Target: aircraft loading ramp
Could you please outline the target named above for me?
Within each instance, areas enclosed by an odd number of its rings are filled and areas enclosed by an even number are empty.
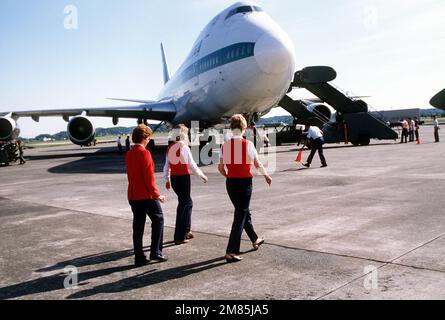
[[[296,101],[287,96],[282,101],[280,105],[299,120],[308,121],[315,125],[322,127],[325,134],[326,143],[349,142],[359,145],[366,145],[370,143],[370,139],[389,140],[394,140],[398,138],[398,134],[385,123],[369,113],[369,108],[367,103],[363,100],[351,98],[329,83],[336,78],[337,74],[335,70],[329,67],[309,67],[297,72],[296,71],[292,87],[304,88],[332,107],[337,111],[335,122],[330,121],[318,113],[312,113],[304,107],[304,102],[300,101]]]

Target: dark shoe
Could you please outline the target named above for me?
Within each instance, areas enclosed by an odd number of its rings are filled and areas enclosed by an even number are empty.
[[[243,260],[244,259],[239,256],[232,254],[226,254],[225,258],[228,264],[229,263],[234,263],[239,262]]]
[[[150,256],[150,260],[153,262],[160,263],[168,261],[168,258],[166,256],[162,255],[157,255],[159,256]]]
[[[326,164],[324,164],[320,167],[323,168],[328,167],[328,165]]]
[[[187,240],[194,239],[194,234],[191,232],[189,232],[186,234],[186,238]]]
[[[310,168],[311,165],[308,163],[302,165],[305,167]]]
[[[149,264],[151,262],[145,257],[141,259],[135,259],[135,266],[138,267],[144,266]]]
[[[265,243],[265,240],[263,239],[259,239],[251,245],[253,245],[253,248],[255,251],[259,249],[259,247]]]
[[[189,243],[189,241],[187,240],[182,240],[180,241],[176,241],[174,242],[176,246],[177,245],[183,245]]]

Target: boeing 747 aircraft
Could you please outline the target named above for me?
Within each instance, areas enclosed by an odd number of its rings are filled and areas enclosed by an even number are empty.
[[[319,102],[327,102],[343,115],[349,113],[367,113],[367,105],[362,101],[355,101],[343,95],[327,83],[336,77],[335,70],[325,67],[307,68],[295,74],[295,52],[293,44],[286,32],[259,6],[252,2],[240,2],[231,6],[213,18],[200,34],[186,60],[171,78],[163,46],[161,46],[165,86],[156,101],[144,101],[127,99],[119,100],[136,105],[101,108],[89,108],[0,113],[0,141],[12,141],[19,136],[18,118],[29,117],[38,122],[40,117],[61,116],[68,123],[67,134],[72,142],[81,146],[90,144],[95,137],[95,127],[90,117],[111,117],[115,126],[121,118],[135,118],[140,123],[150,120],[157,120],[173,125],[180,123],[188,125],[193,121],[199,121],[201,130],[224,123],[234,114],[241,113],[247,116],[249,122],[255,121],[266,114],[273,108],[280,105],[292,114],[297,120],[310,119],[315,125],[324,126],[334,118],[330,108]],[[368,136],[371,130],[367,130],[364,137],[360,130],[349,130],[355,136],[348,141],[354,140],[369,142],[369,138],[394,138],[395,133],[383,124],[377,123],[378,128],[383,128],[383,134]],[[286,95],[294,87],[301,87],[313,92],[320,97],[320,101],[295,101]],[[333,131],[332,142],[341,141],[344,130],[338,128]],[[362,130],[365,126],[354,126]],[[375,126],[375,121],[371,118],[371,123]]]
[[[112,117],[114,125],[118,123],[119,118],[133,118],[143,121],[148,119],[163,121],[173,124],[183,123],[189,124],[193,121],[199,121],[202,127],[210,127],[223,122],[233,114],[242,113],[257,118],[265,114],[277,105],[289,89],[295,70],[295,56],[293,44],[285,32],[254,2],[241,2],[233,5],[216,16],[203,30],[196,41],[191,52],[174,76],[170,76],[163,46],[162,51],[165,86],[156,101],[121,100],[139,105],[102,108],[91,108],[13,112],[0,114],[0,140],[6,141],[16,138],[19,133],[17,120],[22,117],[32,117],[36,122],[41,117],[60,116],[68,122],[67,133],[72,142],[79,145],[88,145],[95,137],[95,128],[90,117]]]

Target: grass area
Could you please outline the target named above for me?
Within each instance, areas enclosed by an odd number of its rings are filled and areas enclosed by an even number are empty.
[[[35,149],[46,148],[57,147],[61,146],[72,145],[72,142],[68,140],[60,141],[53,141],[47,142],[39,141],[33,140],[35,141],[26,142],[25,146],[26,148]],[[111,142],[116,142],[119,136],[104,136],[102,137],[97,137],[97,141],[100,143]],[[154,134],[154,138],[168,136],[168,133],[162,133],[158,132]],[[126,136],[122,135],[121,138],[122,142],[125,143]]]
[[[100,141],[117,141],[117,140],[119,136],[105,136],[103,137],[97,137],[97,140]],[[168,136],[168,133],[164,132],[156,132],[153,136],[155,137],[153,138],[160,137],[164,137]],[[123,141],[124,142],[127,136],[125,135],[121,135],[121,138]]]
[[[25,144],[25,148],[33,149],[46,148],[63,146],[73,144],[69,141],[56,141],[48,142],[36,141],[32,141],[30,142],[26,142]]]
[[[424,123],[424,124],[429,125],[431,125],[433,123],[433,119],[430,117],[425,117],[420,119],[425,122]],[[439,123],[444,124],[445,122],[445,117],[440,117],[442,118],[438,118],[439,122]]]

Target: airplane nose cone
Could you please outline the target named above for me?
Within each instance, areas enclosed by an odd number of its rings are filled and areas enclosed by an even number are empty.
[[[283,36],[266,33],[265,32],[257,42],[255,46],[255,51],[254,55],[259,66],[262,71],[269,74],[274,74],[276,75],[286,73],[292,66],[293,62],[293,50],[289,40]]]

